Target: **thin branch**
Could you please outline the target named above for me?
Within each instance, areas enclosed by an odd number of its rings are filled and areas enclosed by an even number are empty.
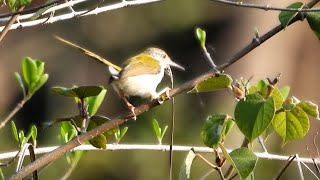
[[[67,152],[91,139],[102,133],[107,131],[124,123],[135,115],[131,112],[124,115],[114,118],[110,121],[103,124],[91,130],[84,134],[78,136],[74,139],[49,153],[46,154],[35,161],[29,164],[25,167],[10,177],[9,179],[21,179],[26,176],[32,172],[57,159],[61,156]],[[222,70],[226,68],[237,61],[242,57],[279,32],[284,28],[280,25],[279,25],[268,32],[264,35],[259,38],[255,38],[254,42],[257,43],[251,43],[238,53],[227,60],[229,61],[222,65],[217,69]],[[169,96],[173,97],[181,93],[189,90],[194,87],[197,83],[201,82],[214,75],[215,75],[215,71],[209,71],[189,81],[170,91]],[[158,100],[153,100],[152,102],[140,106],[135,108],[135,113],[137,116],[149,110],[154,107],[159,105]],[[312,0],[308,5],[308,7],[311,7],[320,1],[320,0]],[[89,14],[94,12],[98,12],[104,8],[102,8],[99,10],[90,12]],[[296,17],[291,24],[297,21]],[[130,1],[130,3],[139,2],[137,1]],[[140,5],[142,1],[139,1]],[[150,3],[150,1],[147,2]],[[128,4],[125,5],[128,6]]]
[[[273,7],[269,5],[263,5],[251,4],[240,2],[224,0],[210,0],[217,3],[218,3],[230,5],[240,7],[251,8],[256,9],[260,9],[268,11],[268,10],[277,11],[282,11],[299,12],[297,13],[304,12],[319,12],[320,10],[319,8],[309,9],[303,9],[287,8],[283,8]]]
[[[105,7],[98,7],[95,9],[89,12],[87,12],[87,10],[78,11],[60,15],[50,18],[48,22],[47,18],[43,18],[35,20],[18,23],[13,24],[10,28],[10,29],[14,29],[34,26],[43,24],[44,22],[48,23],[52,23],[80,16],[81,17],[89,15],[95,15],[100,13],[122,8],[131,6],[135,6],[152,3],[163,1],[164,0],[137,0],[133,1],[122,1],[119,3],[103,6]],[[69,1],[66,3],[61,4],[48,9],[42,14],[46,14],[50,12],[59,10],[68,7],[72,6],[75,4],[86,1],[90,1],[88,0],[77,0],[75,1]],[[25,14],[27,15],[20,16],[19,20],[26,19],[30,18],[35,14],[33,13],[29,14]],[[0,26],[0,31],[2,31],[4,27],[5,26]]]
[[[296,156],[298,168],[299,172],[298,170],[300,177],[301,178],[299,179],[304,180],[304,176],[301,165],[299,155],[298,154],[294,155]]]
[[[225,180],[224,176],[220,167],[218,167],[209,162],[209,161],[199,154],[195,154],[196,157],[198,157],[207,164],[213,169],[216,169],[214,170],[218,171],[219,174],[221,179],[224,180]]]
[[[50,6],[54,4],[56,4],[60,2],[62,2],[65,0],[55,0],[57,1],[53,1],[46,4],[30,8],[20,11],[11,12],[11,13],[0,14],[0,18],[4,18],[9,17],[16,15],[22,15],[35,12],[43,8]]]
[[[156,144],[154,145],[132,144],[107,144],[108,149],[104,150],[98,149],[94,147],[91,145],[82,145],[75,148],[71,151],[94,151],[92,150],[101,151],[113,151],[134,150],[138,150],[157,151],[166,152],[170,150],[170,145],[160,145]],[[191,148],[193,148],[195,152],[200,153],[213,153],[213,149],[212,148],[204,147],[182,146],[175,145],[174,147],[173,145],[173,151],[186,152],[190,151]],[[275,160],[287,161],[287,159],[293,156],[285,156],[273,154],[255,152],[256,156],[262,159]],[[35,148],[34,150],[37,155],[45,154],[59,148],[59,146],[51,146],[49,147]],[[15,156],[18,152],[19,151],[12,151],[14,152],[1,153],[0,156],[0,160],[9,159]],[[301,163],[302,162],[309,163],[313,163],[312,159],[310,158],[300,158]],[[227,149],[228,153],[232,151],[231,149]],[[29,155],[27,151],[25,155]]]
[[[16,21],[19,16],[19,14],[15,14],[17,15],[12,16],[8,23],[7,23],[2,31],[1,30],[0,37],[0,43],[2,40],[8,32],[11,27],[15,21]],[[18,12],[23,10],[25,7],[26,6],[23,6],[19,8],[18,11]]]
[[[283,167],[278,174],[274,179],[277,180],[281,179],[280,178],[287,168],[295,158],[297,156],[293,155],[295,156],[290,156],[287,160],[287,162]]]
[[[317,175],[306,165],[308,164],[304,164],[306,163],[300,161],[300,163],[304,165],[315,177],[317,180],[320,180],[318,176],[317,178]]]

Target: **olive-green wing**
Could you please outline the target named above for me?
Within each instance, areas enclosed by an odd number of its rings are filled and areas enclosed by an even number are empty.
[[[154,58],[147,54],[143,53],[133,57],[126,61],[123,67],[124,67],[120,73],[120,79],[124,79],[130,77],[139,75],[144,74],[155,74],[160,72],[160,62],[154,59]]]

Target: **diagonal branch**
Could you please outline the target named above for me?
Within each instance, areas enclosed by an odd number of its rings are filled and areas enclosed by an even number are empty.
[[[127,113],[127,114],[117,117],[83,134],[78,136],[74,139],[49,153],[46,154],[35,161],[29,164],[19,171],[11,176],[9,179],[21,179],[36,170],[57,159],[74,148],[95,137],[100,134],[118,126],[124,123],[129,119],[134,116],[132,113]],[[237,61],[242,57],[279,32],[283,29],[281,25],[279,25],[274,28],[262,36],[256,38],[248,45],[233,56],[228,59],[226,63],[218,67],[219,70],[223,70],[231,65]],[[173,97],[184,92],[186,92],[195,86],[196,84],[201,82],[212,76],[216,74],[215,70],[205,73],[189,81],[170,91],[170,97]],[[157,100],[153,101],[135,108],[135,113],[137,116],[149,110],[154,107],[159,105]],[[312,7],[320,1],[320,0],[312,0],[308,5],[308,7]],[[299,20],[300,19],[295,18],[291,24]]]
[[[269,5],[263,5],[251,4],[240,2],[231,1],[227,0],[211,0],[211,1],[218,3],[230,5],[239,7],[243,7],[256,9],[260,9],[268,11],[268,10],[277,11],[282,11],[299,12],[319,12],[320,10],[320,8],[309,9],[305,9],[287,8],[283,8],[273,7]]]

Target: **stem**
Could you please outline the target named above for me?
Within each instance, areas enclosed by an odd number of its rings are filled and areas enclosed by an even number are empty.
[[[212,168],[218,171],[221,179],[224,180],[225,180],[225,179],[221,170],[221,168],[216,166],[211,163],[206,159],[199,154],[195,154],[195,156],[200,158],[201,159]]]
[[[295,156],[291,156],[289,157],[287,162],[283,167],[278,174],[274,179],[277,180],[281,179],[280,178],[287,168],[295,158],[297,156],[293,155]]]
[[[6,124],[7,123],[12,119],[12,118],[24,105],[30,98],[30,96],[27,96],[19,102],[16,106],[9,114],[0,124],[0,131]]]

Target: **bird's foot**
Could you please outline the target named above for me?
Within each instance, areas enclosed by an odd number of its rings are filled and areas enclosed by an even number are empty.
[[[161,91],[157,94],[159,94],[158,99],[158,103],[161,104],[166,100],[171,99],[170,94],[170,92],[171,88],[167,87],[165,88]]]
[[[129,111],[130,110],[133,115],[132,119],[135,121],[136,121],[137,117],[135,113],[135,107],[133,105],[129,104],[127,104],[128,106]]]

